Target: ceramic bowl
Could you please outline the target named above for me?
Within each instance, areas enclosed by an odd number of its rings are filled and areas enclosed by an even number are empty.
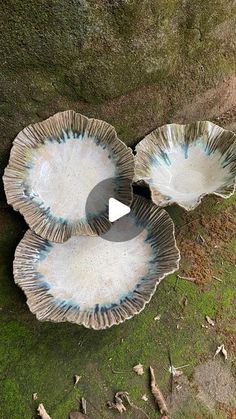
[[[94,234],[102,225],[101,219],[105,208],[100,208],[90,215],[86,214],[86,201],[91,190],[99,183],[105,179],[116,178],[116,198],[128,205],[132,198],[131,184],[134,173],[133,151],[118,139],[114,128],[106,122],[95,119],[90,119],[73,111],[66,111],[57,114],[42,122],[27,127],[17,135],[14,141],[10,156],[9,164],[5,170],[3,178],[7,202],[22,214],[31,229],[44,238],[57,242],[63,242],[73,235],[80,234]],[[97,222],[89,222],[88,217]],[[98,227],[93,229],[91,225]]]
[[[26,295],[29,308],[36,315],[39,320],[50,320],[56,322],[62,322],[66,321],[83,325],[90,328],[103,329],[122,322],[140,312],[151,298],[159,282],[168,274],[178,269],[179,259],[179,252],[175,243],[173,222],[165,210],[160,209],[151,202],[139,197],[134,197],[130,215],[135,223],[143,229],[137,236],[130,240],[119,242],[112,242],[104,239],[100,236],[74,236],[62,244],[50,242],[38,236],[33,232],[28,230],[16,250],[14,264],[14,274],[15,282],[22,288]]]
[[[186,125],[172,124],[166,125],[155,130],[144,138],[136,147],[135,166],[135,177],[136,181],[143,182],[150,187],[153,202],[160,206],[165,206],[174,203],[176,203],[187,210],[192,210],[199,204],[203,196],[210,194],[214,194],[223,198],[227,198],[233,194],[235,186],[236,166],[236,135],[219,127],[211,122],[204,121]]]

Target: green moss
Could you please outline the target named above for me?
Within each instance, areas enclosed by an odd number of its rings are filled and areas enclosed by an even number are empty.
[[[25,395],[22,391],[22,389],[19,383],[20,377],[17,377],[17,379],[11,378],[12,379],[7,378],[2,382],[0,382],[1,401],[0,408],[0,414],[2,418],[8,417],[14,419],[20,419],[18,418],[27,419],[33,414],[31,410],[25,399]]]

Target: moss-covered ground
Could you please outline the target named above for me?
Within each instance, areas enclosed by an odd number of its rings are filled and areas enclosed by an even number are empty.
[[[236,299],[235,290],[236,268],[234,263],[218,255],[215,270],[216,277],[218,265],[224,266],[221,275],[222,282],[210,277],[203,286],[179,278],[173,273],[162,282],[150,303],[141,314],[117,327],[102,331],[95,331],[69,324],[40,323],[29,311],[23,294],[14,283],[12,272],[12,264],[15,248],[26,228],[22,218],[3,203],[0,208],[0,419],[27,419],[37,417],[36,411],[39,401],[43,403],[53,419],[67,419],[70,411],[79,407],[79,400],[82,396],[87,400],[88,414],[92,419],[112,418],[120,414],[105,407],[107,400],[111,400],[115,392],[119,390],[128,391],[132,402],[144,411],[149,418],[159,418],[149,388],[148,366],[152,365],[155,369],[157,381],[165,396],[171,406],[169,364],[168,353],[170,352],[174,366],[190,365],[183,370],[187,384],[179,392],[180,402],[172,401],[171,416],[176,419],[213,418],[235,418],[234,402],[220,403],[215,400],[209,404],[199,394],[199,386],[195,381],[195,372],[197,366],[212,359],[218,345],[224,343],[228,353],[228,360],[224,361],[219,355],[218,361],[231,374],[235,374],[235,313]],[[204,199],[204,211],[210,213],[233,209],[235,198],[224,201],[210,197]],[[184,211],[176,208],[171,208],[170,213],[179,229],[184,227]],[[124,418],[142,418],[146,417],[141,411],[128,406]],[[133,366],[141,362],[145,370],[144,375],[139,376],[132,371]],[[201,327],[207,325],[205,318],[206,314],[215,320],[215,326]],[[78,386],[74,388],[74,374],[82,375]],[[235,248],[235,239],[227,243],[229,249]],[[37,392],[38,400],[32,401],[32,395]],[[140,399],[145,393],[148,398],[147,402]],[[160,314],[160,320],[153,319]]]

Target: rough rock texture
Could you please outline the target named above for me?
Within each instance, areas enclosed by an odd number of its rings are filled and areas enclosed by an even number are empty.
[[[236,29],[235,0],[139,0],[66,0],[2,0],[0,6],[0,26],[1,30],[0,51],[0,126],[1,130],[0,149],[0,175],[7,161],[12,140],[19,130],[28,124],[41,120],[58,111],[71,108],[86,114],[104,119],[114,124],[122,140],[129,144],[133,144],[151,130],[166,122],[221,118],[223,126],[233,128],[236,84],[233,74],[236,64],[235,59]]]

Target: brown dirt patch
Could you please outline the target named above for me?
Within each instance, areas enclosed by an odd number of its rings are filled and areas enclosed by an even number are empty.
[[[236,385],[235,380],[230,370],[227,365],[223,361],[215,360],[211,360],[207,362],[199,365],[196,368],[194,376],[194,381],[198,388],[198,398],[203,401],[206,406],[211,409],[214,409],[218,403],[220,403],[231,409],[234,407],[234,399],[236,391]]]
[[[236,407],[230,407],[226,405],[223,403],[219,403],[219,410],[223,411],[225,414],[227,418],[228,419],[236,419]]]
[[[205,202],[200,205],[196,211],[189,213],[185,212],[183,215],[183,224],[177,231],[176,239],[181,254],[180,271],[180,275],[186,277],[194,278],[194,282],[201,284],[207,283],[213,280],[213,276],[221,277],[225,271],[224,263],[235,265],[236,261],[235,253],[229,244],[236,236],[236,223],[234,214],[236,213],[236,203],[233,203],[228,207],[221,210],[215,210],[220,203],[220,199],[212,198],[212,211],[207,208]]]

